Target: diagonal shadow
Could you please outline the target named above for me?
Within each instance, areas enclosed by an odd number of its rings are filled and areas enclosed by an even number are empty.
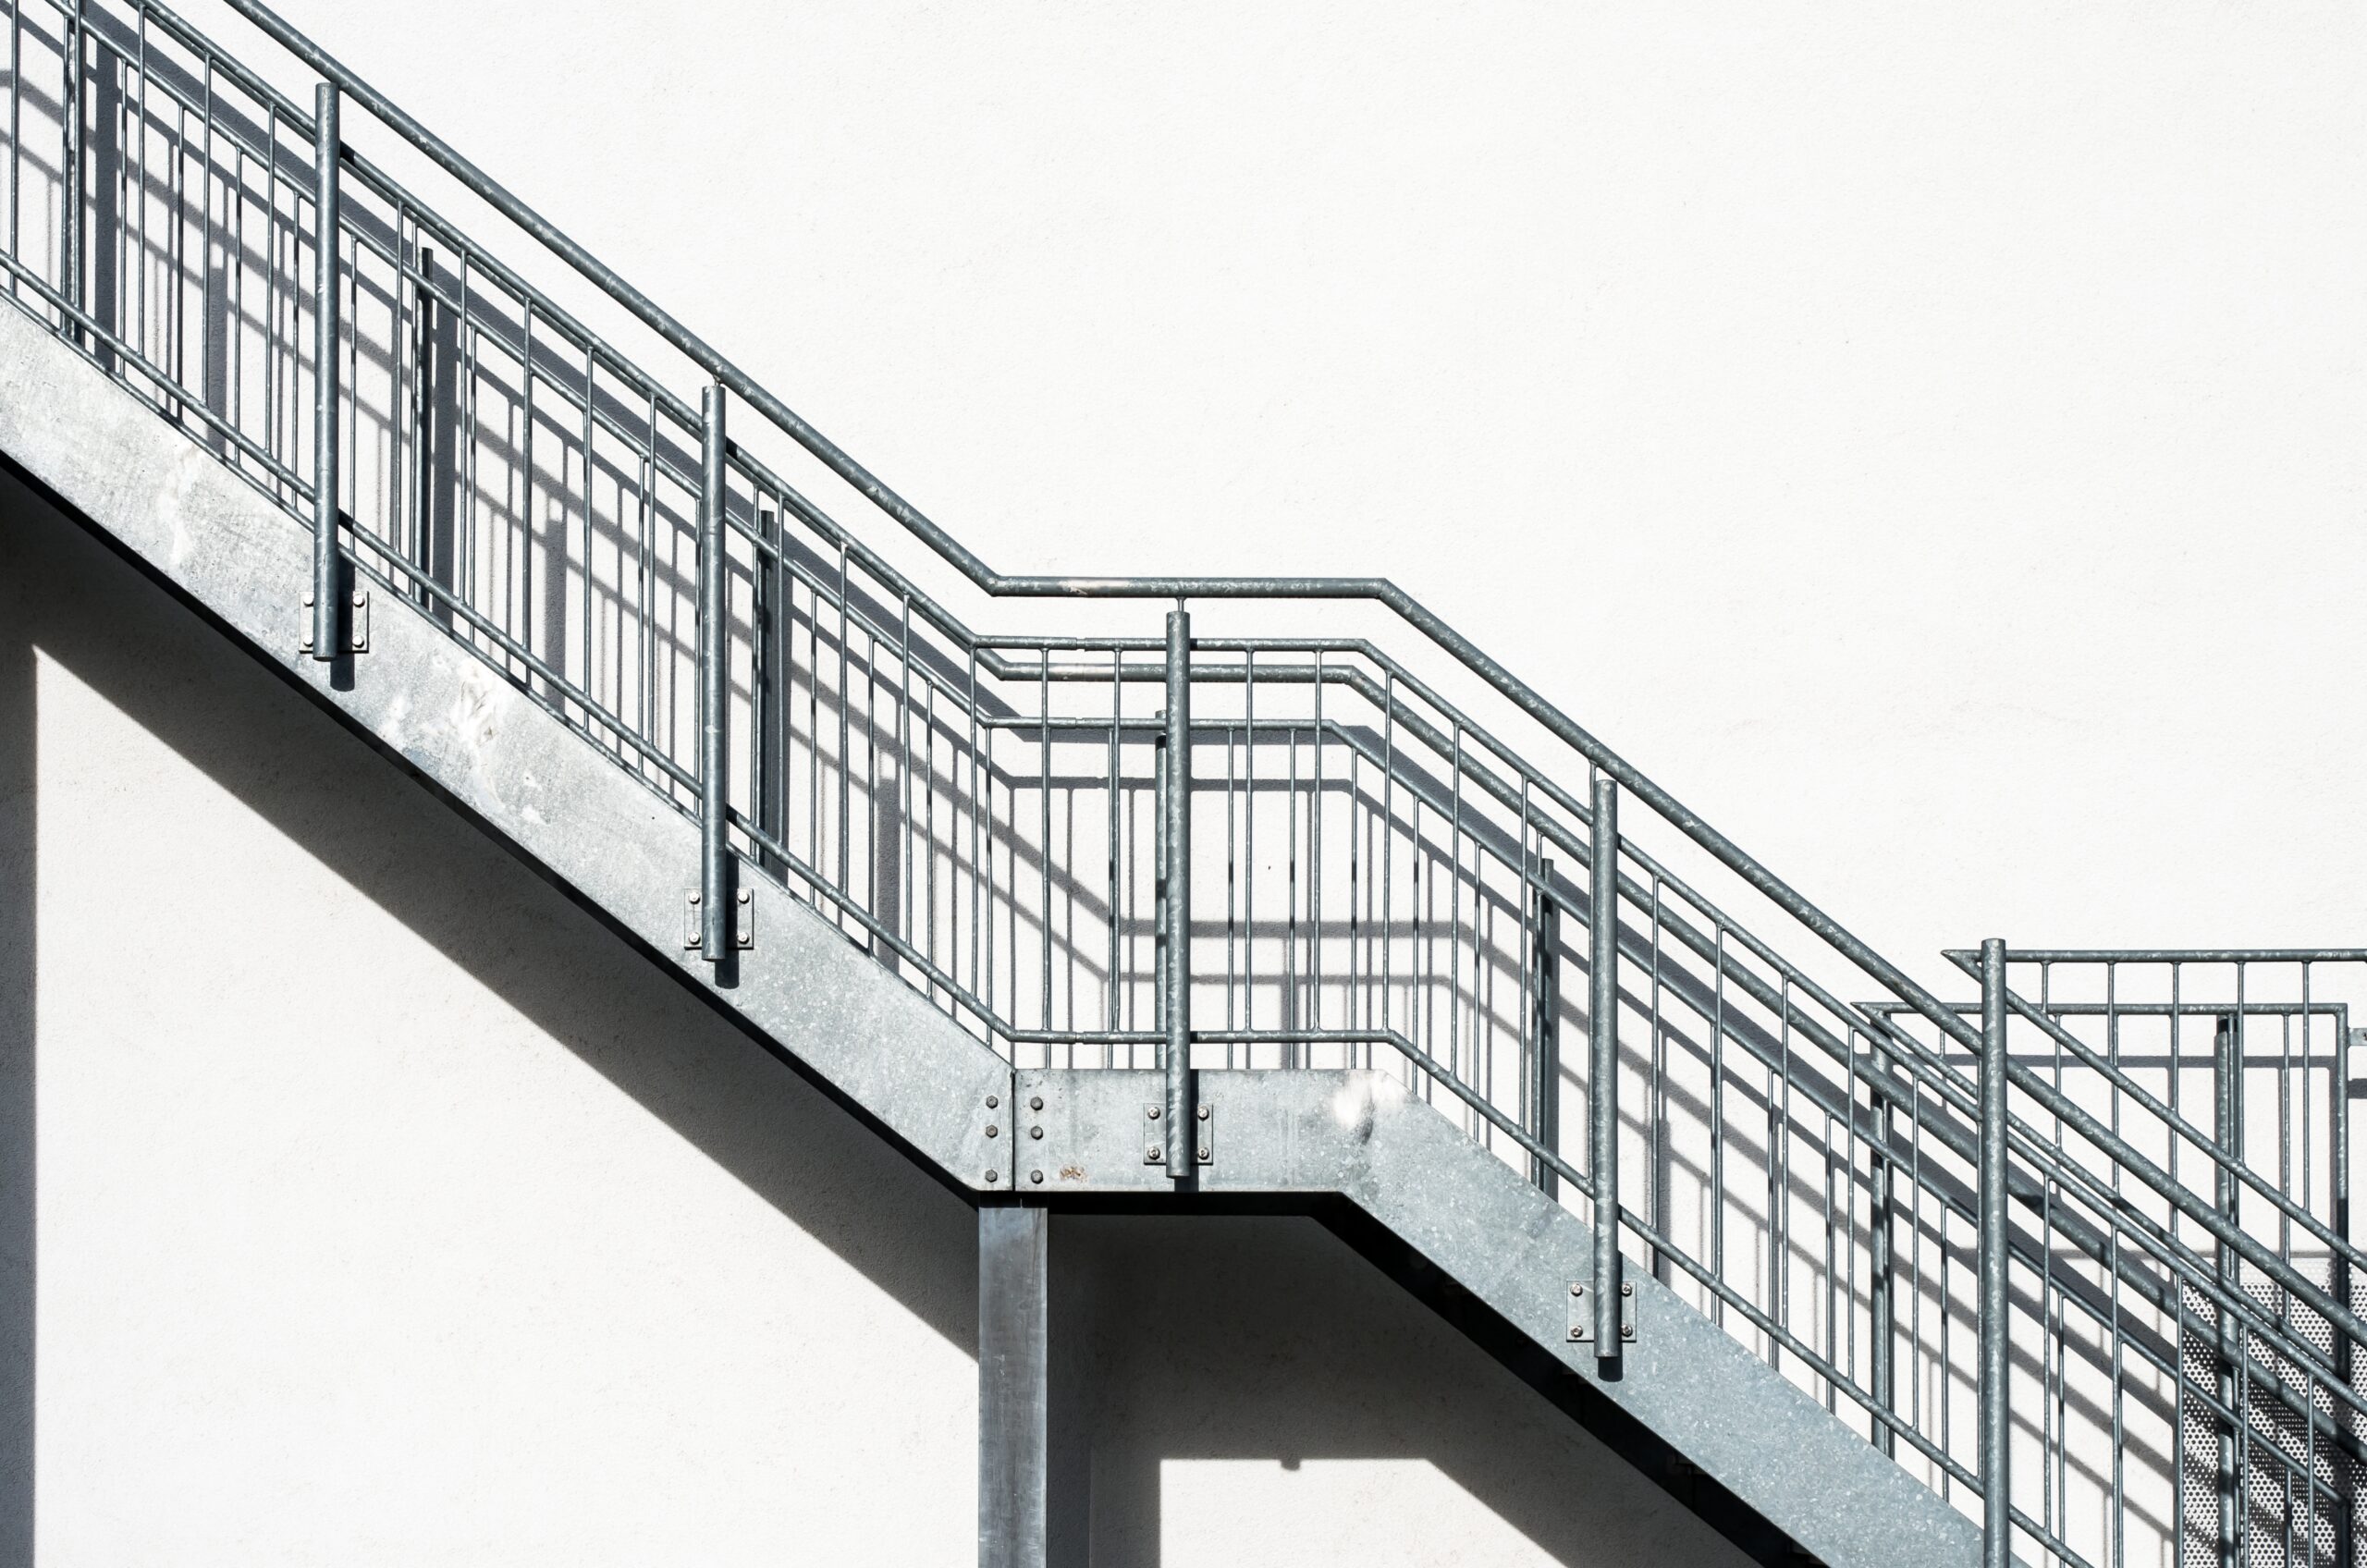
[[[0,1525],[8,1525],[17,1443],[30,1470],[30,1376],[21,1395],[12,1369],[30,1363],[31,1281],[31,873],[33,813],[31,686],[34,649],[65,668],[576,1055],[956,1345],[975,1352],[975,1219],[970,1207],[797,1073],[786,1071],[683,987],[652,985],[641,960],[616,934],[425,791],[7,470],[0,467],[0,576],[7,585],[0,624],[0,1309],[6,1312],[1,1360]],[[497,946],[484,942],[487,909],[509,910]]]
[[[21,635],[30,587],[21,572],[0,569],[0,1564],[33,1562],[33,1483],[36,1266],[36,1130],[34,1115],[36,923],[34,663],[31,643]]]

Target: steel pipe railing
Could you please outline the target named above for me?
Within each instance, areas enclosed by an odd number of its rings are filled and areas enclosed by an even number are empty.
[[[307,114],[151,0],[68,1],[36,43],[60,57],[57,252],[8,245],[11,295],[314,530],[314,655],[343,650],[344,571],[411,601],[698,825],[696,949],[719,966],[738,943],[736,876],[777,877],[1012,1062],[1159,1066],[1164,1131],[1149,1149],[1181,1184],[1199,1168],[1194,1055],[1232,1065],[1388,1064],[1557,1198],[1593,1206],[1596,1354],[1618,1354],[1624,1271],[1647,1266],[1984,1524],[2067,1562],[2125,1558],[2142,1509],[2117,1491],[2092,1527],[2070,1517],[2059,1476],[2081,1376],[2104,1379],[2114,1431],[2169,1409],[2207,1412],[2295,1508],[2326,1508],[2359,1452],[2347,1206],[2331,1220],[2242,1157],[2239,1091],[2206,1133],[2049,1007],[1986,975],[1980,1027],[1923,990],[1391,583],[1363,578],[1012,578],[994,572],[717,354],[260,6],[229,1],[324,79]],[[978,632],[804,496],[725,426],[735,396],[990,596],[1174,599],[1162,637]],[[1188,599],[1368,598],[1397,614],[1589,766],[1583,799],[1369,642],[1316,637],[1194,639]],[[340,138],[346,96],[567,264],[698,370],[696,408]],[[86,276],[180,263],[178,239],[151,243],[149,207],[202,212],[207,253],[227,257],[227,326],[175,316],[171,291],[83,289]],[[1584,1169],[1561,1148],[1563,964],[1588,965]],[[1703,860],[1818,939],[1803,966],[1699,889]],[[84,92],[84,55],[142,84],[136,107]],[[2005,1027],[2054,1044],[2055,1078],[2003,1048]],[[2189,1191],[2174,1158],[2182,1144],[2214,1162],[2214,1191]],[[1674,863],[1638,842],[1637,802],[1676,837]],[[2189,1369],[2182,1336],[2199,1314],[2214,1336],[2212,1368]],[[2126,1109],[2174,1140],[2169,1168],[2119,1120]],[[2031,1354],[2042,1399],[2017,1414],[2004,1393]],[[1844,972],[1900,998],[1862,1008],[1837,999]],[[2058,1082],[2067,1062],[2114,1098],[2106,1114]],[[307,325],[313,353],[309,454],[298,417]],[[735,762],[730,708],[745,700],[751,727]],[[149,23],[195,59],[152,57]],[[2010,1312],[2043,1329],[2024,1342],[2004,1334]],[[2006,1477],[2032,1452],[2020,1510]],[[313,248],[310,324],[298,256]],[[1974,1421],[1950,1385],[1978,1381]]]

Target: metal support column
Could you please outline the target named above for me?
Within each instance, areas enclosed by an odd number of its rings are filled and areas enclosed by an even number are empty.
[[[1541,1147],[1558,1154],[1561,1072],[1558,1027],[1560,1002],[1558,977],[1558,907],[1549,894],[1555,867],[1552,859],[1539,860],[1532,924],[1532,1036],[1534,1054],[1531,1090],[1534,1133]],[[1558,1175],[1541,1159],[1531,1159],[1532,1182],[1550,1198],[1558,1197]]]
[[[315,91],[314,376],[314,484],[311,649],[315,661],[330,661],[346,651],[343,582],[337,546],[340,485],[338,409],[340,354],[338,256],[338,206],[339,88],[325,81]]]
[[[1596,1353],[1600,1361],[1620,1355],[1622,1288],[1619,1223],[1617,976],[1617,863],[1618,859],[1617,786],[1599,770],[1593,780],[1589,920],[1589,1176],[1594,1187],[1595,1243],[1593,1315]]]
[[[1164,793],[1161,802],[1161,850],[1166,879],[1163,900],[1168,954],[1164,973],[1165,1165],[1171,1181],[1184,1182],[1196,1174],[1194,1092],[1190,1063],[1191,931],[1190,738],[1190,619],[1180,604],[1167,619]]]
[[[1979,1414],[1979,1476],[1983,1500],[1983,1568],[2012,1568],[2009,1460],[2006,1131],[2007,1023],[2005,945],[1993,937],[1981,945],[1982,1047],[1980,1074]]]
[[[699,931],[701,956],[709,963],[721,963],[730,951],[734,935],[728,839],[729,782],[728,721],[729,584],[725,519],[726,394],[721,385],[710,384],[703,391],[702,487],[699,512],[699,665],[701,853]]]
[[[1085,1418],[1084,1335],[1086,1313],[1073,1267],[1052,1271],[1051,1217],[1044,1208],[988,1205],[979,1210],[979,1568],[1085,1568],[1088,1553],[1086,1497],[1089,1423]]]

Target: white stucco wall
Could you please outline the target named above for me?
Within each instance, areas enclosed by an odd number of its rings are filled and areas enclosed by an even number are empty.
[[[975,1249],[973,1212],[14,480],[0,483],[0,1144],[9,1175],[0,1223],[0,1322],[8,1353],[0,1544],[11,1560],[53,1563],[960,1563],[975,1552]],[[1102,1352],[1094,1476],[1096,1561],[1144,1564],[1603,1564],[1739,1561],[1708,1528],[1310,1220],[1097,1220],[1062,1234],[1062,1261],[1094,1275]]]
[[[756,6],[319,4],[286,14],[730,353],[1006,570],[1367,571],[1394,576],[1876,945],[1909,961],[1997,932],[2026,943],[2354,943],[2367,839],[2351,802],[2367,732],[2352,686],[2367,563],[2359,432],[2367,405],[2365,18],[2340,8],[1831,7],[1775,19],[1740,6]],[[44,1561],[963,1561],[972,1526],[969,1214],[628,956],[567,905],[75,537],[12,508],[0,545],[1,1024],[10,1083],[0,1246],[41,1306],[0,1376],[40,1417],[31,1483]],[[1127,1375],[1186,1397],[1107,1432],[1113,1562],[1717,1561],[1721,1547],[1326,1237],[1262,1225],[1194,1234],[1241,1348]],[[1110,1227],[1110,1268],[1141,1268],[1148,1228]],[[1243,1389],[1291,1393],[1268,1425],[1240,1416]]]

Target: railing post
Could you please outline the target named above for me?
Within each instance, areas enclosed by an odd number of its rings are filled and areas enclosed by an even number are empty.
[[[1167,619],[1164,791],[1161,802],[1161,848],[1166,877],[1163,898],[1168,949],[1164,974],[1165,1164],[1171,1181],[1184,1182],[1196,1174],[1194,1087],[1190,1069],[1191,924],[1190,754],[1190,620],[1180,602]]]
[[[1558,1155],[1561,1070],[1558,1028],[1560,999],[1558,978],[1558,907],[1550,894],[1555,864],[1548,857],[1539,863],[1532,927],[1533,1035],[1535,1056],[1532,1088],[1535,1134],[1540,1146]],[[1551,1167],[1540,1158],[1532,1160],[1532,1180],[1549,1198],[1558,1197],[1558,1178]]]
[[[2226,1306],[2216,1309],[2216,1386],[2221,1407],[2235,1413],[2237,1420],[2215,1418],[2217,1432],[2217,1556],[2221,1568],[2238,1568],[2241,1547],[2241,1494],[2238,1484],[2240,1461],[2238,1422],[2245,1416],[2235,1368],[2241,1351],[2240,1331]],[[2216,1020],[2214,1045],[2214,1136],[2223,1153],[2239,1159],[2243,1154],[2239,1017],[2231,1011]],[[2238,1217],[2236,1178],[2227,1165],[2214,1162],[2214,1207],[2232,1222]],[[2241,1288],[2240,1268],[2236,1253],[2223,1243],[2216,1247],[2216,1277],[2231,1299]]]
[[[2006,1056],[2007,1022],[2005,944],[1993,937],[1981,945],[1982,1025],[1980,1078],[1979,1411],[1980,1429],[1979,1474],[1983,1498],[1983,1568],[2011,1568],[2007,1308]]]
[[[1617,786],[1608,776],[1597,770],[1593,778],[1591,859],[1589,888],[1589,1176],[1594,1187],[1595,1240],[1593,1315],[1596,1354],[1602,1361],[1620,1355],[1623,1290],[1619,1232],[1617,974],[1617,865],[1619,850]]]
[[[730,950],[734,936],[728,844],[728,566],[725,543],[725,484],[726,394],[721,385],[710,384],[703,391],[702,484],[699,514],[699,671],[701,830],[700,951],[705,962],[719,964]]]
[[[315,661],[335,660],[345,649],[342,583],[337,546],[340,482],[338,423],[339,300],[337,281],[339,90],[334,83],[322,82],[315,92],[315,316],[314,524],[311,649]]]
[[[84,303],[84,223],[82,99],[83,24],[81,0],[75,0],[66,9],[62,30],[62,185],[60,292],[69,306],[80,312]],[[79,322],[69,315],[63,325],[69,341],[80,343],[83,336]],[[21,82],[11,90],[21,92]]]
[[[435,570],[433,523],[435,368],[434,361],[435,303],[432,282],[435,256],[433,249],[421,243],[416,248],[417,278],[412,292],[412,473],[411,563],[416,572],[413,600],[424,608],[435,606],[428,586]]]
[[[1895,1414],[1894,1341],[1895,1323],[1894,1236],[1896,1170],[1887,1153],[1894,1128],[1891,1100],[1878,1093],[1869,1093],[1870,1121],[1878,1144],[1870,1160],[1869,1293],[1872,1394],[1882,1413]],[[1877,1421],[1871,1430],[1875,1446],[1886,1454],[1895,1454],[1895,1431]],[[1868,1074],[1888,1075],[1870,1047],[1865,1055]]]

